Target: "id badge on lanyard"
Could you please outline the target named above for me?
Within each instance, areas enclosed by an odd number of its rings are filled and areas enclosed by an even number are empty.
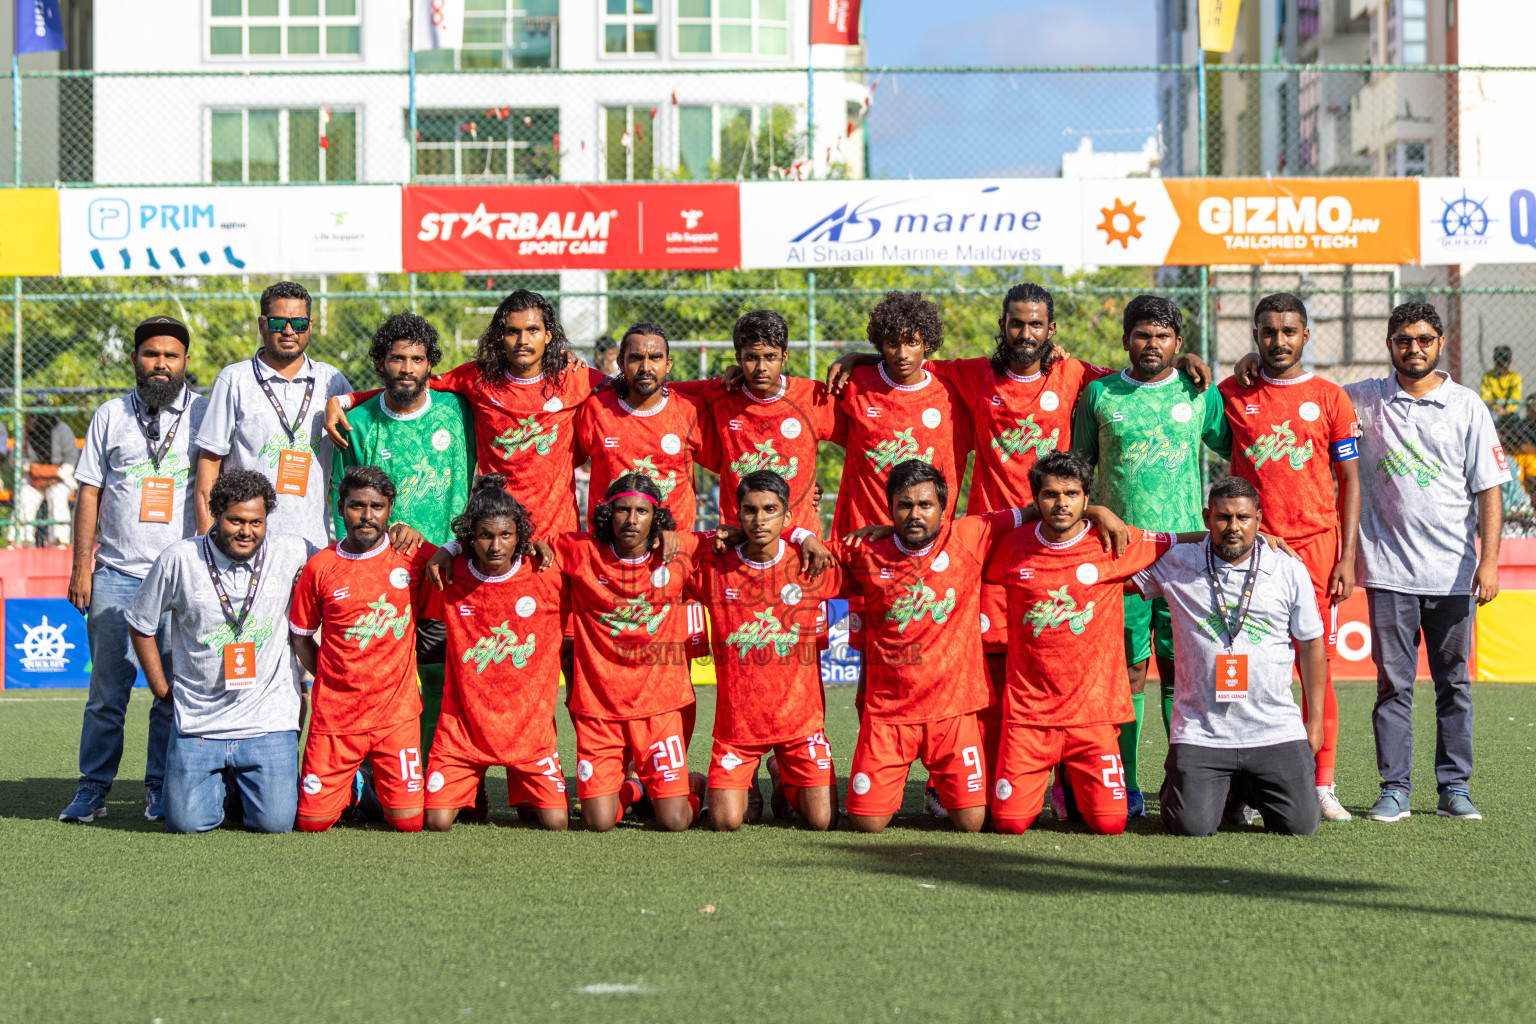
[[[241,641],[241,635],[258,593],[265,552],[264,546],[255,554],[245,600],[238,616],[234,611],[212,556],[213,538],[206,536],[203,547],[206,567],[226,622],[232,631],[232,641],[223,645],[222,650],[225,690],[249,689],[257,680],[257,650],[255,641]]]
[[[269,382],[262,372],[258,354],[252,357],[253,373],[277,416],[278,421],[291,444],[279,453],[275,490],[280,495],[306,496],[313,454],[298,449],[298,429],[305,429],[315,387],[315,379],[312,374],[307,382],[305,394],[292,426],[286,421],[282,407]]]
[[[1243,590],[1235,614],[1229,618],[1222,584],[1216,569],[1214,552],[1207,546],[1208,576],[1216,606],[1216,618],[1222,625],[1225,634],[1227,651],[1217,655],[1215,663],[1214,696],[1217,702],[1222,703],[1247,700],[1249,696],[1248,667],[1248,655],[1233,652],[1239,630],[1244,627],[1251,605],[1257,574],[1260,540],[1256,539],[1245,576]]]
[[[141,495],[140,522],[149,523],[171,523],[173,518],[175,502],[175,478],[158,475],[162,461],[169,450],[180,427],[186,408],[186,402],[158,451],[153,445],[143,417],[138,415],[139,398],[135,397],[136,418],[145,438],[148,455],[157,475],[141,479],[140,488]]]

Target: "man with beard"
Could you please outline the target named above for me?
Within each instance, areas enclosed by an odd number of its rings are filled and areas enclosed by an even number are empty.
[[[131,653],[125,615],[135,592],[162,550],[196,532],[191,473],[195,435],[208,406],[185,385],[189,331],[183,323],[163,315],[144,321],[135,329],[132,359],[137,383],[136,391],[103,404],[91,418],[76,475],[81,487],[74,515],[74,563],[67,597],[87,616],[87,633],[92,656],[90,685],[80,741],[78,790],[59,820],[88,823],[106,814],[105,799],[115,779],[123,751],[125,715],[138,667]],[[165,757],[172,726],[170,705],[157,700],[151,704],[146,770],[146,818],[162,818]],[[161,615],[154,630],[163,662],[173,664],[169,618]]]
[[[1299,662],[1304,693],[1311,707],[1318,707],[1326,681],[1324,630],[1306,566],[1258,541],[1260,522],[1268,513],[1252,483],[1240,477],[1228,477],[1212,486],[1204,518],[1210,534],[1201,544],[1182,544],[1131,579],[1143,596],[1165,598],[1172,618],[1177,672],[1170,742],[1160,803],[1162,825],[1176,835],[1205,836],[1216,832],[1232,792],[1261,812],[1266,832],[1311,836],[1319,826],[1319,797],[1312,784],[1325,727],[1318,714],[1305,721],[1292,696],[1291,667]]]
[[[1232,436],[1232,475],[1250,481],[1262,496],[1264,529],[1285,539],[1307,567],[1316,595],[1320,615],[1327,626],[1325,648],[1330,662],[1336,649],[1338,605],[1353,591],[1360,505],[1359,464],[1355,438],[1355,412],[1341,386],[1307,371],[1301,361],[1310,336],[1307,311],[1300,297],[1283,293],[1264,296],[1254,307],[1252,334],[1261,366],[1247,386],[1230,377],[1218,385]],[[1316,756],[1316,784],[1323,820],[1343,822],[1352,818],[1334,793],[1338,727],[1337,704],[1330,676],[1323,689],[1323,704],[1303,703],[1305,714],[1322,720],[1322,744]]]
[[[298,665],[289,641],[288,613],[295,577],[318,549],[304,538],[267,531],[267,520],[279,501],[267,476],[251,470],[233,470],[218,476],[207,497],[214,524],[209,534],[173,542],[158,556],[125,615],[135,649],[154,697],[174,705],[175,724],[166,759],[164,802],[167,827],[173,833],[207,832],[223,823],[227,784],[232,781],[239,794],[245,827],[263,832],[289,832],[294,827],[298,796],[298,747],[302,686]],[[170,612],[174,674],[161,663],[154,630]]]
[[[1358,567],[1360,583],[1366,590],[1379,688],[1373,718],[1382,791],[1366,818],[1391,823],[1409,816],[1412,758],[1412,693],[1422,632],[1436,693],[1438,815],[1464,819],[1481,819],[1467,791],[1472,768],[1472,706],[1467,665],[1475,623],[1475,609],[1498,595],[1498,556],[1502,522],[1500,488],[1510,474],[1491,416],[1477,394],[1436,370],[1445,342],[1439,313],[1429,303],[1411,302],[1396,306],[1387,322],[1387,347],[1395,372],[1390,376],[1350,384],[1345,390],[1359,417],[1362,505]]]
[[[1131,364],[1122,372],[1090,383],[1077,407],[1071,446],[1098,467],[1097,500],[1125,521],[1145,530],[1174,533],[1202,530],[1201,443],[1229,458],[1231,438],[1218,390],[1200,391],[1172,365],[1182,346],[1183,313],[1173,302],[1163,297],[1141,294],[1130,301],[1123,312],[1123,344]],[[1149,660],[1156,650],[1165,728],[1170,724],[1175,666],[1167,603],[1127,594],[1123,596],[1125,660],[1129,669],[1131,718],[1120,727],[1120,750],[1126,776],[1128,813],[1133,818],[1144,814],[1144,799],[1139,787],[1138,758],[1144,691]],[[1065,809],[1064,800],[1058,805],[1053,792],[1053,804],[1059,813]]]
[[[240,468],[257,470],[273,483],[279,502],[270,525],[277,531],[301,536],[320,549],[329,543],[327,487],[331,474],[332,446],[323,442],[321,427],[327,399],[350,391],[350,384],[335,366],[311,360],[306,354],[311,335],[311,300],[308,292],[296,282],[282,281],[265,288],[260,298],[258,328],[263,346],[253,357],[222,368],[209,395],[208,412],[196,438],[202,451],[197,471],[197,511],[199,532],[208,532],[214,520],[206,501],[219,472]]]

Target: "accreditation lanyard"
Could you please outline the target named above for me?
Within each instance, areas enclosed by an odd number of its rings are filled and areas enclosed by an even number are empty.
[[[257,551],[244,604],[238,616],[234,613],[231,601],[223,585],[212,555],[212,535],[205,536],[203,550],[206,565],[212,584],[219,599],[222,613],[232,632],[231,642],[224,644],[222,650],[225,686],[226,690],[237,690],[251,687],[257,682],[256,661],[256,643],[252,641],[241,641],[240,638],[258,592],[265,552],[264,543]]]
[[[145,440],[148,456],[156,471],[159,471],[161,462],[170,449],[181,424],[188,403],[184,401],[182,407],[157,452],[152,439],[149,424],[158,424],[158,412],[148,409],[136,393],[134,398],[137,421]],[[185,397],[186,393],[184,388],[181,397]]]
[[[1216,619],[1222,624],[1225,634],[1226,653],[1217,655],[1215,677],[1215,698],[1217,702],[1241,701],[1248,698],[1247,655],[1233,653],[1238,633],[1246,621],[1253,597],[1257,577],[1260,540],[1256,539],[1250,557],[1238,606],[1233,617],[1228,617],[1224,589],[1217,571],[1213,547],[1207,542],[1207,560],[1208,578],[1216,608]]]
[[[284,411],[267,378],[263,375],[258,353],[252,357],[253,371],[257,381],[273,408],[280,424],[288,437],[291,446],[297,447],[297,429],[306,422],[315,387],[315,374],[311,374],[308,380],[304,397],[298,412],[291,427],[284,419]]]
[[[154,468],[154,475],[141,478],[139,484],[141,502],[139,522],[168,524],[173,522],[175,507],[175,477],[160,473],[162,461],[170,450],[190,402],[186,400],[157,452],[152,436],[151,427],[158,431],[158,411],[151,411],[136,393],[134,399],[135,418],[144,436],[148,457]],[[184,386],[181,397],[185,400],[187,392]]]

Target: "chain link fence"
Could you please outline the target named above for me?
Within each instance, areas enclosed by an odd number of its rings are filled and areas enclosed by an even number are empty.
[[[1512,175],[1536,156],[1536,138],[1511,130],[1536,94],[1532,70],[1233,64],[1198,70],[1194,65],[1125,68],[856,68],[816,71],[813,125],[808,125],[805,70],[576,71],[510,70],[418,73],[414,85],[404,72],[129,74],[48,71],[21,75],[20,132],[10,117],[17,79],[0,78],[0,184],[71,186],[351,182],[501,182],[858,177],[1360,175]],[[522,274],[339,275],[301,279],[316,297],[313,355],[341,367],[359,387],[373,382],[365,351],[373,329],[390,311],[416,310],[438,325],[448,366],[472,358],[474,342],[501,296],[520,286],[555,297],[578,350],[590,360],[595,341],[641,319],[661,324],[672,338],[677,377],[712,375],[731,359],[730,326],[745,309],[767,306],[790,322],[793,372],[820,376],[841,351],[863,346],[867,311],[888,288],[923,289],[946,308],[946,357],[990,354],[1002,295],[1016,281],[1037,279],[1056,294],[1060,345],[1097,363],[1121,364],[1119,312],[1130,296],[1152,290],[1179,300],[1189,319],[1185,340],[1223,373],[1247,349],[1251,302],[1272,290],[1297,291],[1308,299],[1315,325],[1311,357],[1321,372],[1342,382],[1386,372],[1385,317],[1393,304],[1415,297],[1435,302],[1448,322],[1448,367],[1474,387],[1502,345],[1513,349],[1515,372],[1536,372],[1536,264],[1450,267],[1124,268],[1075,271],[1034,267]],[[0,495],[0,543],[46,543],[59,518],[33,492],[30,464],[50,465],[58,422],[79,438],[100,401],[133,386],[128,354],[133,324],[166,312],[192,325],[191,371],[205,388],[221,367],[254,351],[257,296],[270,278],[201,277],[0,280],[0,419],[9,437]],[[1521,410],[1501,421],[1507,449],[1536,470],[1536,421]],[[1507,496],[1512,530],[1530,529],[1530,502],[1518,486]],[[829,451],[820,472],[825,490],[836,490],[839,459]],[[1498,137],[1499,165],[1474,140]]]

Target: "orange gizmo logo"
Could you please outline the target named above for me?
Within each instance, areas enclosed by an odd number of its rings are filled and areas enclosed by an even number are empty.
[[[1135,200],[1127,204],[1117,196],[1111,208],[1100,208],[1104,218],[1096,228],[1106,233],[1105,246],[1119,242],[1123,249],[1127,249],[1131,238],[1141,238],[1140,226],[1147,218],[1137,213]]]

